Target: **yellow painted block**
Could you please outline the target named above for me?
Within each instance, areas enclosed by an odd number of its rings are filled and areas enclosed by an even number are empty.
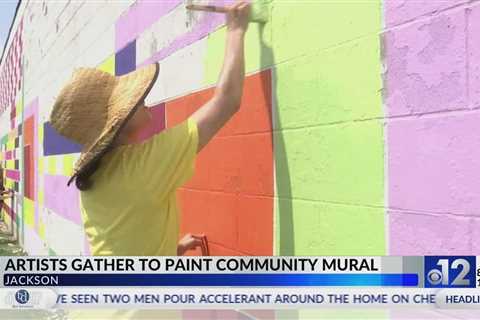
[[[38,193],[38,199],[39,205],[41,205],[42,206],[44,202],[44,192],[43,190],[39,190]]]
[[[48,173],[51,174],[56,174],[56,161],[55,156],[49,156],[48,159]]]
[[[34,202],[31,200],[25,197],[24,198],[24,204],[23,202],[24,208],[23,207],[24,216],[24,220],[25,224],[26,224],[33,228],[34,226],[34,219],[35,221],[34,214]]]
[[[42,157],[41,156],[38,160],[38,170],[39,174],[43,174],[44,168],[44,158]]]
[[[45,237],[45,224],[44,224],[42,219],[39,220],[38,233],[39,235],[42,240],[43,240],[47,239]]]
[[[74,158],[73,155],[69,154],[70,155],[65,155],[63,161],[63,174],[66,176],[71,176],[73,173],[74,162]]]
[[[42,144],[43,144],[44,134],[44,129],[43,125],[40,125],[36,128],[38,129],[37,133],[38,131],[39,143]]]
[[[22,98],[20,98],[18,103],[17,104],[17,113],[15,114],[20,115],[23,111],[24,104],[23,103],[23,96],[20,97]]]
[[[6,169],[14,169],[15,165],[15,164],[14,160],[7,160],[6,163]]]
[[[113,75],[115,74],[115,55],[111,55],[105,60],[97,67],[98,69],[109,73]]]

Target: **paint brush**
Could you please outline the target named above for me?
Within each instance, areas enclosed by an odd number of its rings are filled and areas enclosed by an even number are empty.
[[[251,22],[264,23],[268,22],[268,15],[267,0],[258,0],[251,2],[251,6],[250,15],[249,19]],[[193,4],[191,0],[187,2],[186,9],[189,10],[200,11],[204,11],[218,13],[224,13],[228,12],[228,8],[223,6],[209,5]]]

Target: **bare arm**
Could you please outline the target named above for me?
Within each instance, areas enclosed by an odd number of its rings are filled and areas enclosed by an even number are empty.
[[[248,18],[250,5],[244,1],[240,1],[231,6],[227,16],[227,34],[224,63],[213,98],[195,112],[191,117],[197,123],[199,139],[199,143],[197,152],[201,150],[236,112],[239,110],[243,89],[245,73],[244,52],[244,39],[245,33],[248,27]]]

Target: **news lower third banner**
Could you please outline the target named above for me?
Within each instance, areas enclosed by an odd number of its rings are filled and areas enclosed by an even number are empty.
[[[2,286],[0,290],[0,308],[7,309],[31,308],[36,309],[119,308],[132,309],[252,309],[386,307],[461,308],[480,308],[480,257],[468,256],[382,257],[83,257],[40,256],[36,257],[0,257],[0,268],[2,272]]]

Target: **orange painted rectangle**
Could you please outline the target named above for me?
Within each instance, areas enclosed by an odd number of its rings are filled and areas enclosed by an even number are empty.
[[[262,255],[271,255],[273,251],[273,224],[274,168],[271,114],[272,110],[271,89],[271,71],[268,70],[246,77],[240,110],[198,155],[195,175],[189,183],[179,191],[178,195],[182,213],[181,233],[204,233],[211,242],[211,254],[220,255],[228,252],[241,254]],[[185,120],[196,110],[206,103],[214,95],[214,87],[166,102],[167,127],[171,127]]]

